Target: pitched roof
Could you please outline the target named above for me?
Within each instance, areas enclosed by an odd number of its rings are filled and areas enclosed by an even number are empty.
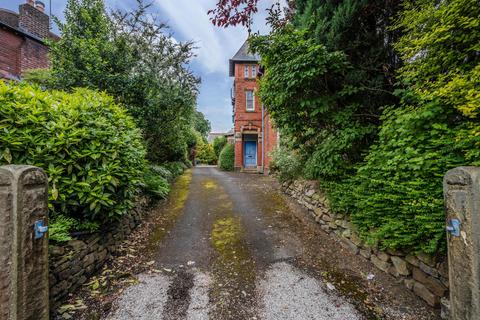
[[[260,57],[258,54],[254,54],[249,51],[249,49],[248,40],[246,40],[241,47],[237,52],[229,61],[229,74],[232,78],[234,75],[234,70],[236,61],[237,62],[256,62],[260,61]]]

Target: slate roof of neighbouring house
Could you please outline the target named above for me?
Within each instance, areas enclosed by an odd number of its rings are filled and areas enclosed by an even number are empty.
[[[260,56],[257,54],[250,53],[249,50],[248,40],[246,40],[241,47],[237,52],[229,61],[229,73],[232,78],[234,75],[235,62],[256,62],[260,61]]]

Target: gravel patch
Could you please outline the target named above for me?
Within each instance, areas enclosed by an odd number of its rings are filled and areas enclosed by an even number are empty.
[[[335,294],[335,291],[327,288],[319,281],[311,277],[292,266],[283,262],[274,264],[266,273],[265,278],[260,281],[259,286],[259,295],[262,299],[261,319],[270,320],[305,320],[309,319],[322,320],[360,320],[362,318],[352,305],[340,297]]]
[[[209,320],[209,299],[208,295],[209,291],[209,287],[212,281],[210,276],[208,274],[197,272],[194,277],[194,286],[190,293],[190,305],[187,314],[187,320]]]
[[[167,293],[170,282],[169,278],[160,274],[155,275],[139,275],[139,284],[127,288],[121,298],[116,302],[114,311],[106,318],[109,320],[129,320],[133,319],[140,320],[159,320],[163,319],[163,311],[168,298]]]

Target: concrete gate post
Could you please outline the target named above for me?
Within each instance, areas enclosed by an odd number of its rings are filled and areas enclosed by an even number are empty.
[[[454,320],[480,320],[480,167],[458,167],[447,172],[443,181],[447,224],[448,255],[450,296],[450,317]]]
[[[48,239],[46,233],[48,203],[48,183],[46,174],[39,168],[28,166],[2,166],[0,170],[0,319],[11,320],[20,320],[29,319],[48,320],[49,316],[48,253]]]

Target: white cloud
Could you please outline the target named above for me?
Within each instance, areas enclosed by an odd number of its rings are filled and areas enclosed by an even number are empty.
[[[180,32],[184,38],[195,41],[197,48],[198,46],[196,59],[200,64],[206,73],[219,72],[226,73],[228,60],[239,48],[247,36],[247,32],[244,27],[240,27],[218,28],[211,23],[207,14],[208,10],[213,8],[215,1],[209,0],[156,0],[156,4],[168,17],[168,22],[176,32]],[[260,31],[265,31],[266,27],[262,25],[264,20],[264,13],[262,9],[255,19],[258,23]]]

